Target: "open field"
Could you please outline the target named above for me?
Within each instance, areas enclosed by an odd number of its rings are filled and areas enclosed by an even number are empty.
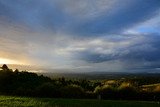
[[[128,101],[113,101],[101,100],[97,100],[75,99],[59,99],[43,98],[34,98],[20,97],[4,96],[0,96],[0,107],[159,107],[160,105],[158,102],[150,102]]]

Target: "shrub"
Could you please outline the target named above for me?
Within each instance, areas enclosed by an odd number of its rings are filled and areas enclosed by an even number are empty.
[[[63,89],[60,91],[62,91],[62,95],[65,97],[70,98],[83,98],[84,97],[84,93],[85,93],[83,88],[77,85],[69,85],[61,88]]]
[[[129,83],[124,82],[124,83],[121,84],[118,88],[118,96],[122,99],[129,99],[127,100],[133,99],[137,99],[138,97],[138,89],[131,84]]]
[[[157,85],[153,91],[155,92],[159,92],[160,94],[160,85],[158,85],[158,87]]]
[[[105,85],[101,87],[99,86],[97,86],[94,91],[97,95],[98,97],[98,99],[101,99],[99,97],[101,97],[103,99],[116,99],[117,98],[116,93],[116,89],[113,87],[109,85]]]
[[[54,86],[53,84],[48,82],[49,83],[45,83],[36,88],[36,90],[37,96],[48,97],[60,97],[61,96],[60,92],[59,87],[58,88],[55,84]]]

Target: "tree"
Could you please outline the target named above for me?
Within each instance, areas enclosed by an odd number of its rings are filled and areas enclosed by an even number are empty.
[[[61,88],[63,89],[61,91],[63,96],[69,98],[83,98],[84,96],[84,89],[81,87],[77,85],[69,85]]]
[[[2,69],[5,70],[9,70],[8,66],[5,64],[3,64]]]
[[[123,99],[131,100],[132,99],[138,99],[138,89],[130,83],[124,82],[118,87],[118,93],[120,98]]]
[[[58,86],[55,85],[50,82],[47,82],[40,85],[40,86],[36,88],[37,95],[43,97],[62,97],[60,95],[60,91]]]
[[[97,95],[97,97],[99,100],[101,96],[102,99],[116,99],[116,97],[117,99],[116,92],[115,88],[109,85],[105,85],[101,87],[99,86],[98,86],[95,88],[94,93],[98,94]]]
[[[17,69],[13,72],[18,73],[20,71]]]

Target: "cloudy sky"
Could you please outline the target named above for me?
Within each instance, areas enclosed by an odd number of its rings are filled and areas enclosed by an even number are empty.
[[[160,0],[0,0],[0,64],[6,63],[9,64],[28,65],[33,67],[39,67],[43,69],[54,69],[78,72],[100,71],[113,72],[139,72],[150,71],[154,72],[156,71],[160,72]]]

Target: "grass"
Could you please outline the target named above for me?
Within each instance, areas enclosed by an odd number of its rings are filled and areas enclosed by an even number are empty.
[[[34,98],[22,97],[4,96],[0,96],[0,107],[160,107],[160,104],[157,102],[153,102],[135,101],[116,101],[102,100],[98,100],[80,99],[60,99],[42,98]]]
[[[153,87],[160,86],[160,83],[156,83],[158,84],[154,84],[144,85],[141,86],[145,88],[146,86],[146,88],[149,87]]]

